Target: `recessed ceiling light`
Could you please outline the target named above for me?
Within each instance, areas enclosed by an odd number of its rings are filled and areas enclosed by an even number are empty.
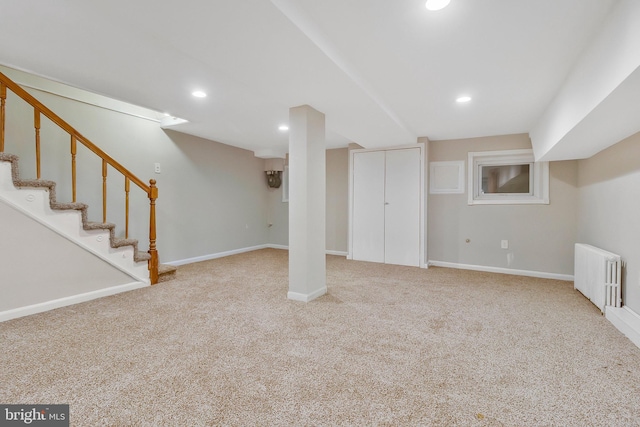
[[[426,3],[426,8],[431,11],[437,11],[442,9],[446,7],[450,2],[450,0],[427,0]]]
[[[196,91],[192,92],[192,94],[193,96],[199,98],[203,98],[207,96],[207,94],[205,92],[201,91]]]
[[[456,102],[461,103],[466,103],[472,100],[470,96],[461,96],[456,99]]]
[[[286,125],[281,125],[277,128],[281,131],[284,132],[289,130],[289,127]]]

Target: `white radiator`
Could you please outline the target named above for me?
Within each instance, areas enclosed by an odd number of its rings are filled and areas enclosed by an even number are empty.
[[[574,288],[578,290],[589,299],[604,313],[606,306],[622,307],[621,297],[621,260],[620,256],[586,244],[575,244]]]

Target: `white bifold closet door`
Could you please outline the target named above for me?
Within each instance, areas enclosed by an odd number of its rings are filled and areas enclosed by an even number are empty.
[[[352,259],[357,260],[385,263],[385,232],[384,228],[385,218],[385,151],[380,151],[355,153],[353,160],[353,197],[352,228]]]
[[[352,237],[352,259],[359,260],[413,266],[420,266],[420,230],[421,152],[419,148],[354,153],[353,164]]]

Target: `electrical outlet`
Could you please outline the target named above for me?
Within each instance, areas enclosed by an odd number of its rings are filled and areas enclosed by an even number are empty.
[[[154,169],[155,173],[160,174],[161,172],[161,167],[160,163],[154,163]]]
[[[504,249],[508,249],[509,245],[509,244],[508,240],[501,240],[501,248]]]

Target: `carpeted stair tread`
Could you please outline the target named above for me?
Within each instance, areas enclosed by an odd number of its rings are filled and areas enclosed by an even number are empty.
[[[12,180],[15,184],[19,179],[19,160],[18,156],[4,152],[0,152],[0,161],[11,162],[11,170]]]
[[[158,270],[159,270],[159,274],[169,274],[177,271],[177,267],[171,265],[165,264],[160,264]]]
[[[4,152],[0,152],[0,160],[12,162],[17,162],[18,160],[18,156]]]
[[[84,210],[88,208],[88,205],[87,205],[83,203],[75,203],[71,202],[65,203],[54,202],[50,202],[50,205],[51,209],[56,210],[80,210],[80,211]]]
[[[99,222],[87,221],[87,222],[83,224],[84,231],[85,230],[109,230],[113,229],[117,226],[116,225],[112,223],[107,223]]]
[[[141,251],[136,251],[134,254],[134,261],[139,262],[147,261],[151,259],[151,255],[147,252]]]
[[[14,179],[14,185],[17,187],[25,187],[44,188],[48,188],[55,187],[56,183],[53,181],[46,180],[30,179]]]
[[[176,277],[177,269],[177,267],[171,265],[165,264],[160,264],[158,267],[159,282],[163,282],[168,281]]]
[[[137,246],[138,241],[135,239],[129,239],[113,237],[111,246],[114,248],[117,248],[129,245],[136,246]]]

